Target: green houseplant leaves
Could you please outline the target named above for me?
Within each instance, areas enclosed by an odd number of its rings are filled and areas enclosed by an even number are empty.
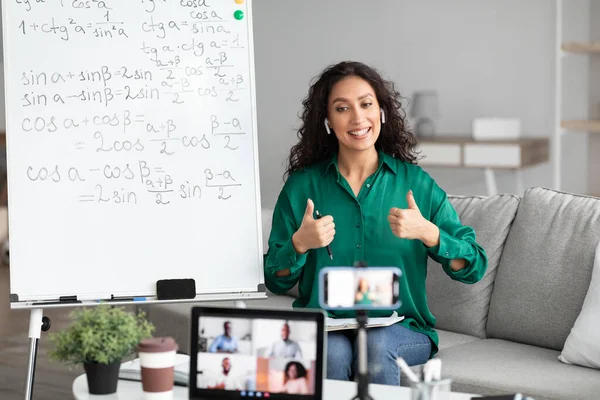
[[[154,327],[147,319],[143,311],[136,314],[127,312],[122,308],[105,305],[90,307],[85,307],[72,312],[73,323],[66,329],[57,333],[50,334],[50,339],[55,348],[49,352],[49,358],[69,364],[80,364],[89,363],[110,364],[118,361],[134,352],[136,346],[142,339],[151,337]]]

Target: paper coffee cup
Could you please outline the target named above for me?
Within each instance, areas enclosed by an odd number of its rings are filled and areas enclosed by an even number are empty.
[[[144,399],[149,400],[173,399],[174,371],[174,364],[178,347],[174,339],[170,337],[143,339],[137,346],[137,350],[139,354],[141,369],[141,378],[144,395]]]

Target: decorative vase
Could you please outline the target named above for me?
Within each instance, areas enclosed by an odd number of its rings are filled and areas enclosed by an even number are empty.
[[[431,138],[435,136],[435,125],[432,119],[428,118],[421,118],[417,124],[415,132],[416,136],[422,138]]]
[[[417,121],[415,133],[417,137],[430,138],[436,134],[434,120],[439,117],[438,95],[436,91],[418,91],[413,94],[411,113],[410,112],[411,117]]]
[[[85,369],[88,385],[89,394],[99,395],[112,394],[116,392],[117,388],[119,371],[121,363],[120,360],[110,364],[90,363],[84,363],[84,371]]]

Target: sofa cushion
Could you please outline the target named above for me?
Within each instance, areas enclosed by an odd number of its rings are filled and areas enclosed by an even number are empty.
[[[437,331],[439,338],[439,350],[441,350],[452,347],[476,341],[481,340],[480,338],[473,336],[437,329]]]
[[[455,346],[457,346],[475,341],[482,340],[482,339],[473,336],[437,329],[437,331],[439,338],[439,349],[441,350]],[[401,386],[410,387],[410,380],[403,371],[400,371],[401,375]],[[421,376],[424,364],[416,365],[410,367],[413,372],[418,376]],[[440,356],[438,355],[436,358]]]
[[[154,324],[156,329],[153,335],[158,337],[163,336],[172,336],[179,345],[179,351],[183,353],[189,354],[190,349],[191,317],[191,309],[196,306],[225,307],[232,308],[235,304],[231,301],[221,301],[223,302],[189,303],[153,304],[138,307],[147,313],[148,320]],[[277,295],[267,292],[268,298],[259,300],[249,300],[245,302],[247,308],[263,308],[292,309],[292,303],[295,299],[289,296],[281,295]]]
[[[267,253],[269,247],[268,242],[269,237],[272,226],[272,219],[274,210],[270,208],[263,207],[261,210],[262,228],[263,253],[263,255]]]
[[[590,281],[596,245],[600,239],[600,199],[565,193],[543,188],[533,188],[527,190],[519,205],[516,217],[509,234],[499,265],[491,301],[487,329],[487,336],[559,350],[563,348],[566,339],[581,309]]]
[[[591,282],[583,304],[582,309],[569,335],[566,340],[564,347],[558,359],[564,362],[594,368],[600,368],[600,241],[596,248],[594,265],[593,269]]]
[[[444,272],[438,263],[429,258],[428,262],[427,293],[429,308],[437,320],[436,327],[442,329],[485,338],[485,329],[490,300],[497,268],[510,227],[515,216],[519,201],[518,197],[511,195],[496,195],[491,197],[472,196],[468,197],[460,196],[449,196],[450,201],[456,210],[461,221],[464,225],[471,226],[475,231],[477,241],[485,250],[488,257],[488,268],[482,280],[472,285],[467,285],[463,283],[451,280]]]
[[[596,370],[562,363],[557,359],[558,351],[496,339],[485,339],[441,350],[438,356],[442,359],[443,375],[452,377],[452,391],[476,393],[488,396],[519,392],[540,400],[596,399],[600,390],[600,372]]]

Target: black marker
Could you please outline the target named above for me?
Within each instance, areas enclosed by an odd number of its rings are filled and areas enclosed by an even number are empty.
[[[327,245],[326,248],[329,256],[331,260],[333,260],[333,256],[331,250],[330,245]],[[321,219],[322,217],[318,210],[316,210],[316,213],[317,219]]]

